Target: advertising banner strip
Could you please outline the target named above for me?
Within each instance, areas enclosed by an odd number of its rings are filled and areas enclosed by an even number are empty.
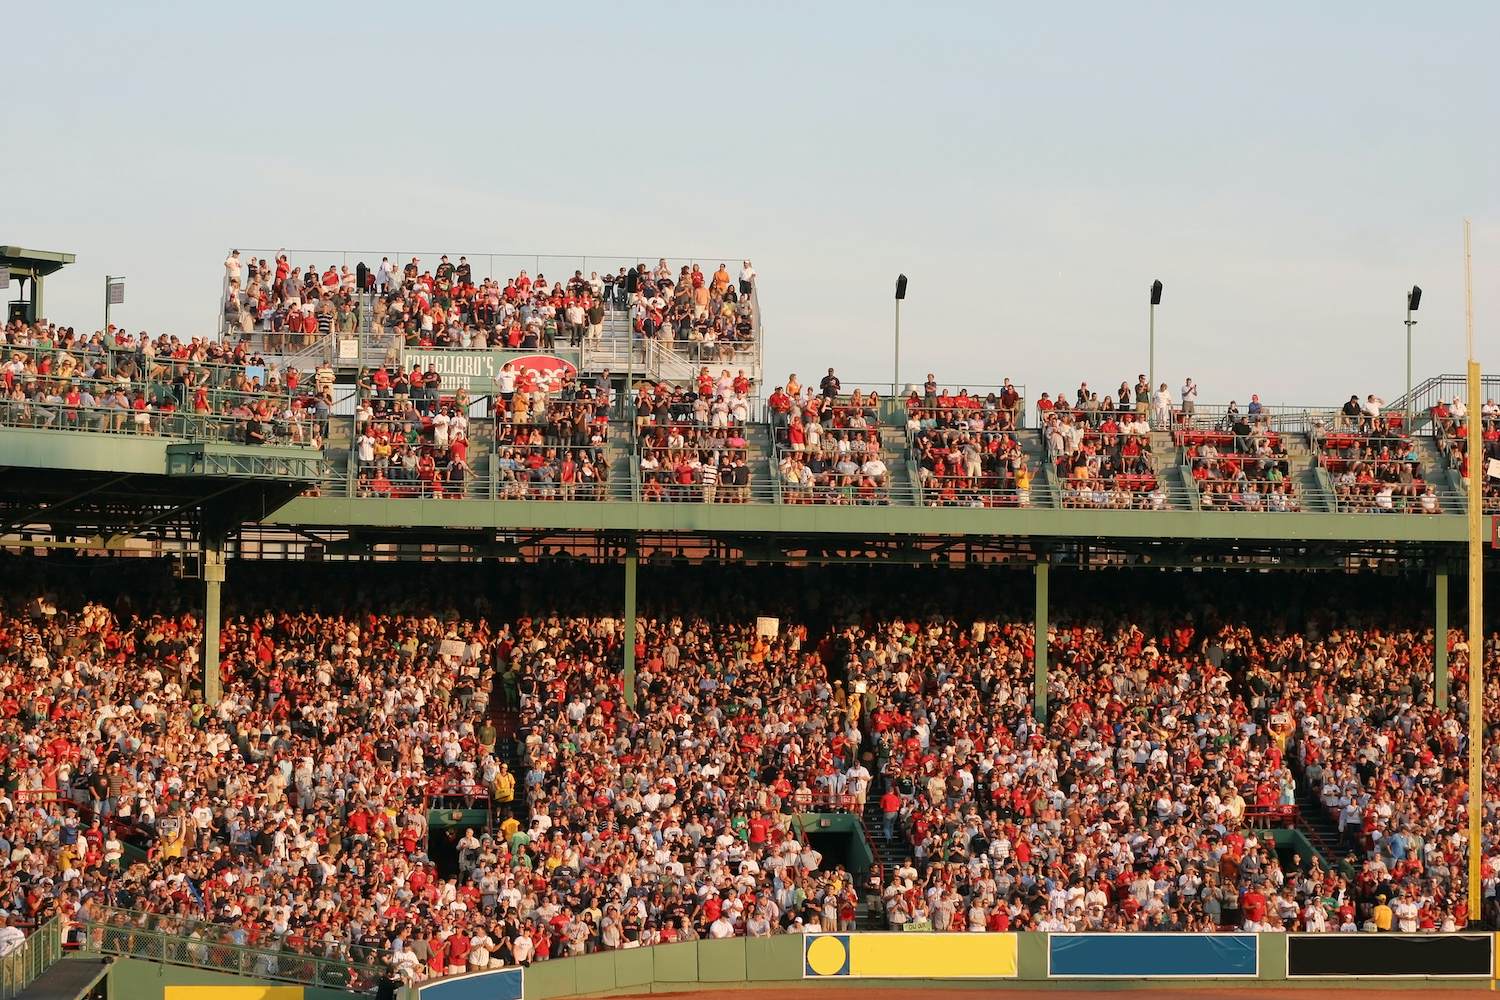
[[[580,358],[578,350],[565,349],[550,353],[515,351],[405,348],[402,352],[401,359],[403,370],[410,372],[415,366],[425,372],[430,368],[442,376],[442,392],[449,393],[463,385],[473,394],[495,392],[495,377],[508,363],[517,375],[517,390],[554,392],[560,388],[564,374],[576,375]]]
[[[521,1000],[524,991],[523,970],[518,967],[452,976],[419,986],[419,1000]]]
[[[1048,976],[1063,978],[1255,978],[1258,974],[1258,940],[1255,934],[1138,934],[1120,933],[1098,934],[1054,934],[1048,937]]]
[[[880,979],[991,979],[1014,978],[1018,973],[1018,946],[1015,933],[968,934],[964,933],[859,933],[811,934],[804,937],[804,978],[842,977]]]
[[[1288,978],[1400,977],[1490,978],[1493,970],[1493,936],[1488,934],[1420,934],[1351,933],[1347,934],[1292,934],[1288,936]]]

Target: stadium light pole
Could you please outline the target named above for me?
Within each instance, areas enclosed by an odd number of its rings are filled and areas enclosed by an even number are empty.
[[[906,296],[908,280],[904,274],[898,274],[895,291],[894,359],[891,398],[894,399],[900,395],[899,361],[900,357],[900,318],[901,304]]]
[[[1163,283],[1159,280],[1154,280],[1150,288],[1149,327],[1148,386],[1148,401],[1156,391],[1156,380],[1154,366],[1154,318],[1155,308],[1161,303],[1163,288]]]
[[[1464,220],[1464,253],[1468,398],[1466,463],[1468,475],[1467,492],[1469,602],[1468,613],[1468,800],[1467,805],[1468,917],[1477,924],[1480,918],[1481,887],[1481,843],[1483,800],[1482,746],[1484,725],[1483,676],[1484,650],[1483,613],[1482,482],[1485,474],[1481,424],[1481,369],[1475,357],[1472,297],[1470,221]]]
[[[1413,416],[1413,401],[1411,397],[1413,384],[1412,343],[1412,327],[1418,322],[1411,317],[1419,309],[1422,293],[1420,286],[1413,285],[1407,296],[1406,331],[1406,390],[1405,427],[1409,434]]]

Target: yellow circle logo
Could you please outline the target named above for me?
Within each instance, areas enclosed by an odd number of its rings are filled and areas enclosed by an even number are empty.
[[[847,947],[839,937],[831,936],[818,936],[807,945],[806,959],[809,969],[817,976],[838,976],[844,969],[848,956]]]

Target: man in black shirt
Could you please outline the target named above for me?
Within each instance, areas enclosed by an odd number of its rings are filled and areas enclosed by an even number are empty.
[[[423,376],[424,400],[424,415],[431,416],[436,414],[438,403],[440,397],[441,377],[434,365],[430,364]]]
[[[1356,393],[1341,407],[1341,416],[1340,425],[1344,428],[1353,428],[1358,426],[1362,413],[1362,408],[1359,398]]]
[[[831,400],[839,395],[841,388],[841,383],[834,370],[831,366],[826,375],[820,382],[820,389],[825,400]]]

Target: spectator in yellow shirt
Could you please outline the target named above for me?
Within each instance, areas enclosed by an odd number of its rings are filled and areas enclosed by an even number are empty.
[[[495,803],[502,805],[512,803],[515,797],[515,775],[509,771],[507,764],[501,763],[493,781],[493,795]]]
[[[1387,903],[1387,897],[1379,894],[1372,916],[1377,931],[1388,932],[1392,930],[1393,920],[1393,911]]]

